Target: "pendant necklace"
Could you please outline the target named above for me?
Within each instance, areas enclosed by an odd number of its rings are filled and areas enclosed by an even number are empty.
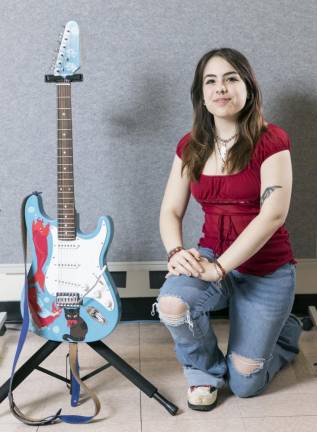
[[[227,143],[228,143],[232,140],[238,136],[238,133],[227,139],[223,139],[218,136],[216,136],[216,145],[222,162],[221,167],[221,173],[224,173],[227,156]],[[221,142],[221,147],[220,145]]]

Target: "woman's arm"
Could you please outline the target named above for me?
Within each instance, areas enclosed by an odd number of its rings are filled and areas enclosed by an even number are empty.
[[[161,205],[159,222],[161,238],[167,252],[178,246],[183,246],[182,229],[182,220],[186,210],[190,196],[189,185],[189,181],[186,175],[181,176],[181,168],[182,162],[176,154],[175,156],[171,170],[167,183]]]
[[[190,196],[190,181],[187,175],[186,169],[181,173],[182,161],[176,154],[175,156],[172,167],[166,187],[163,198],[160,211],[160,232],[162,240],[167,252],[178,246],[183,246],[182,229],[182,220],[186,210]],[[168,264],[168,268],[171,273],[176,275],[183,274],[198,276],[203,269],[195,258],[199,259],[199,252],[193,248],[188,250],[183,250],[174,255]]]
[[[260,213],[252,220],[231,245],[218,259],[219,262],[224,268],[228,272],[242,264],[250,258],[263,247],[276,231],[280,227],[284,224],[289,210],[292,187],[292,169],[290,153],[287,149],[274,154],[265,160],[261,166],[261,204]]]

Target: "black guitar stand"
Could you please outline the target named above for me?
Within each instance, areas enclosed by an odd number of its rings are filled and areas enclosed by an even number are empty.
[[[149,397],[156,400],[172,415],[176,415],[179,408],[161,395],[155,387],[138,372],[101,341],[87,342],[87,344],[109,363],[95,370],[80,379],[84,381],[111,366],[112,366],[122,374]],[[72,399],[70,405],[77,406],[79,397],[79,386],[71,375],[70,379],[57,374],[40,366],[40,364],[62,343],[54,341],[47,341],[44,345],[27,360],[14,374],[12,389],[13,390],[35,370],[35,369],[66,382],[70,389]],[[0,403],[8,396],[10,379],[9,379],[0,387]]]

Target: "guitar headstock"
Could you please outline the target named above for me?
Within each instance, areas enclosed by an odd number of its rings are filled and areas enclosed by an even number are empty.
[[[59,76],[64,78],[72,75],[79,69],[80,65],[79,38],[79,29],[78,24],[74,21],[69,21],[66,25],[63,34],[57,57],[56,62],[54,68],[54,76]]]

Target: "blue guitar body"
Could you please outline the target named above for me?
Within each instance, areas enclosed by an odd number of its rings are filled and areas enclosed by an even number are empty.
[[[112,278],[105,265],[105,258],[113,236],[113,226],[112,219],[108,216],[100,218],[96,230],[88,235],[77,230],[75,240],[62,240],[58,238],[58,226],[57,221],[49,218],[44,212],[41,198],[37,195],[31,195],[26,202],[25,211],[25,217],[28,239],[32,252],[32,264],[28,274],[28,299],[30,315],[30,330],[47,339],[57,341],[89,342],[99,340],[110,334],[119,322],[121,313],[121,305],[119,296]]]

